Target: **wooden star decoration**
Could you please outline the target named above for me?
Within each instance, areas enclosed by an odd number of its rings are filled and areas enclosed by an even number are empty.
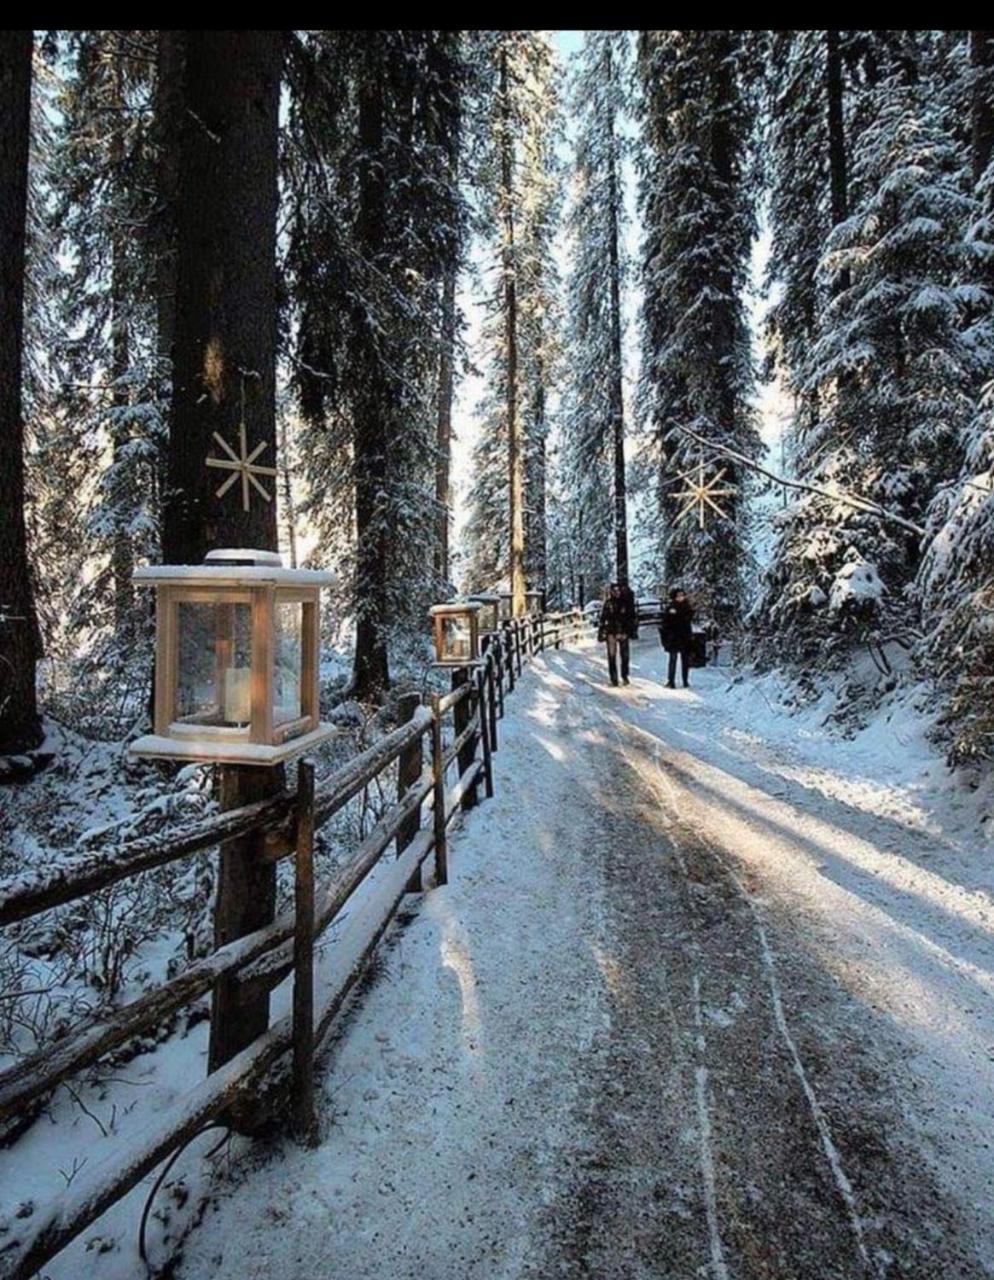
[[[720,518],[729,519],[729,514],[715,499],[723,497],[733,497],[738,491],[734,485],[723,488],[718,488],[728,469],[723,468],[710,478],[705,478],[704,466],[703,462],[698,464],[696,475],[692,472],[681,473],[676,479],[685,481],[686,487],[682,490],[675,492],[671,496],[683,502],[683,506],[676,517],[675,522],[679,523],[696,510],[700,529],[705,529],[707,509],[709,506]]]
[[[228,456],[219,458],[209,456],[206,460],[206,466],[233,472],[216,490],[216,496],[221,499],[240,477],[242,484],[242,505],[245,512],[250,511],[250,486],[254,487],[267,502],[272,501],[272,497],[256,477],[260,475],[275,477],[277,473],[276,468],[259,464],[256,460],[268,446],[269,441],[261,441],[249,454],[245,426],[243,422],[239,426],[239,454],[235,452],[216,431],[212,437]]]

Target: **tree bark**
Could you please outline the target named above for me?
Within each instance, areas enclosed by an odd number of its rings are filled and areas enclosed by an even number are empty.
[[[712,356],[718,380],[717,399],[719,421],[718,440],[734,434],[735,420],[739,410],[735,389],[735,284],[730,263],[726,260],[718,263],[714,270],[715,299],[713,303]],[[731,33],[713,33],[712,65],[714,102],[710,130],[710,157],[720,195],[731,201],[736,180],[732,163],[732,147],[726,114],[734,95],[733,76],[729,63]],[[737,513],[736,498],[725,500],[731,523],[735,524]],[[736,485],[737,477],[732,467],[728,469],[729,488]],[[727,552],[735,555],[738,549],[730,545]]]
[[[441,587],[449,582],[449,542],[451,510],[451,435],[454,386],[454,367],[456,324],[456,286],[457,270],[453,264],[445,273],[443,281],[442,312],[442,347],[439,369],[435,478],[435,496],[438,524],[435,563],[435,576]]]
[[[169,368],[172,360],[175,325],[177,232],[176,223],[180,176],[180,154],[179,145],[184,117],[183,102],[185,48],[183,31],[165,30],[158,32],[156,78],[154,136],[156,148],[156,197],[152,231],[155,247],[155,288],[157,315],[157,354],[164,368]]]
[[[500,54],[501,134],[501,183],[504,227],[503,270],[506,379],[506,404],[508,442],[509,508],[509,581],[513,616],[523,616],[525,611],[524,528],[524,461],[517,401],[517,316],[513,168],[513,140],[507,52],[505,45]]]
[[[375,699],[389,686],[386,628],[388,607],[388,533],[378,497],[388,462],[387,428],[383,408],[385,371],[378,365],[374,340],[362,315],[356,317],[364,332],[364,368],[356,372],[362,384],[353,429],[356,538],[356,643],[354,669],[355,695],[362,699]],[[384,153],[384,68],[378,50],[371,48],[363,70],[363,81],[360,87],[358,124],[361,153],[359,180],[359,207],[356,228],[359,250],[366,261],[374,264],[381,255],[385,238],[386,200]]]
[[[271,499],[267,501],[252,488],[248,512],[244,510],[239,483],[219,499],[215,492],[229,473],[205,467],[208,455],[224,455],[214,440],[215,432],[238,452],[239,426],[244,421],[249,452],[262,442],[265,446],[257,462],[275,466],[276,236],[278,108],[283,39],[278,31],[187,31],[183,121],[180,140],[174,359],[168,456],[168,488],[164,505],[163,553],[170,563],[200,563],[209,549],[221,546],[277,548],[276,499],[271,477],[262,479]]]
[[[129,338],[126,319],[128,292],[126,257],[131,229],[118,221],[113,228],[111,246],[111,318],[110,322],[113,422],[111,434],[113,464],[115,468],[115,485],[119,490],[122,483],[119,471],[128,441],[127,410],[132,398],[126,381],[130,366]],[[134,562],[129,534],[118,526],[113,532],[111,552],[115,633],[118,638],[126,640],[132,629],[134,594],[132,579]],[[123,82],[124,52],[118,32],[113,49],[115,63],[111,104],[115,119],[110,148],[110,162],[115,173],[122,172],[124,156],[124,101]],[[119,491],[115,499],[124,497]]]
[[[244,423],[249,453],[260,441],[266,444],[259,462],[275,465],[276,253],[278,110],[283,43],[280,31],[185,31],[186,56],[179,158],[174,359],[168,478],[163,535],[164,557],[171,563],[199,563],[214,546],[277,549],[276,493],[272,478],[264,478],[268,502],[252,488],[248,512],[244,510],[240,483],[218,499],[216,489],[230,473],[206,468],[207,456],[221,453],[214,432],[238,452],[240,424]],[[275,903],[275,866],[260,864],[258,834],[222,843],[214,931],[219,946],[272,921]],[[269,995],[241,1001],[236,984],[224,979],[214,991],[209,1066],[215,1070],[267,1029]],[[273,794],[283,787],[283,770],[223,766],[220,785],[221,808],[232,808]]]
[[[620,198],[617,168],[617,149],[613,108],[609,101],[606,110],[609,118],[605,121],[608,137],[608,195],[607,206],[609,263],[611,371],[610,376],[611,426],[614,462],[614,517],[616,580],[627,585],[629,574],[623,385],[623,365],[621,327],[619,221],[618,213]],[[605,50],[607,82],[612,85],[615,73],[608,45]]]
[[[971,165],[974,184],[977,185],[989,165],[994,147],[994,31],[970,31],[970,60],[973,77],[971,100]],[[988,207],[993,197],[988,195]]]
[[[29,31],[0,31],[0,212],[0,753],[11,754],[32,750],[41,744],[43,735],[37,707],[34,665],[40,655],[40,641],[29,570],[24,513],[24,443],[22,401],[25,248],[33,33]]]
[[[547,573],[547,505],[546,484],[547,470],[546,447],[546,393],[544,364],[540,356],[536,361],[536,379],[532,401],[532,420],[534,435],[529,451],[530,455],[527,476],[527,499],[528,515],[526,548],[527,552],[527,585],[529,589],[545,590]],[[542,340],[540,333],[537,338],[540,347]]]

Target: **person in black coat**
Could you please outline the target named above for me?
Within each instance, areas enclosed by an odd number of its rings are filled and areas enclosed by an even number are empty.
[[[692,626],[694,611],[685,592],[678,588],[671,590],[669,602],[663,613],[659,629],[661,642],[669,656],[667,688],[674,689],[678,656],[681,664],[683,687],[688,687],[689,661],[693,641]]]
[[[626,636],[628,640],[638,639],[638,612],[636,600],[633,590],[627,582],[620,582],[619,587],[619,594],[626,630]],[[624,665],[627,672],[628,665],[626,656]],[[625,649],[626,655],[628,647],[626,643]]]
[[[601,611],[598,632],[598,640],[607,645],[608,668],[612,685],[618,685],[618,651],[621,657],[621,679],[625,685],[629,684],[629,643],[634,609],[627,606],[619,583],[612,583],[608,588]]]

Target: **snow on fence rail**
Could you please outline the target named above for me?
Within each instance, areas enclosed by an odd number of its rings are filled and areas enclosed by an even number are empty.
[[[514,619],[489,640],[480,667],[455,673],[453,691],[419,706],[416,695],[405,705],[406,722],[315,786],[312,764],[300,764],[297,791],[231,810],[164,835],[140,837],[109,851],[0,882],[0,925],[11,924],[81,898],[148,869],[174,862],[233,837],[259,832],[261,860],[295,859],[295,907],[264,927],[223,946],[140,998],[84,1024],[0,1074],[0,1122],[14,1115],[133,1036],[159,1025],[170,1013],[211,990],[221,979],[235,974],[246,996],[268,991],[294,973],[294,1010],[195,1087],[177,1106],[83,1175],[26,1223],[19,1239],[7,1241],[0,1257],[0,1280],[27,1280],[166,1158],[219,1116],[232,1114],[255,1093],[259,1080],[278,1063],[291,1080],[294,1128],[306,1140],[312,1125],[312,1058],[407,892],[419,891],[421,863],[434,851],[436,884],[447,880],[447,828],[457,812],[475,805],[481,779],[488,797],[493,795],[492,754],[497,748],[497,722],[527,656],[581,638],[586,624],[580,610]],[[314,831],[397,760],[399,797],[324,885],[314,885],[312,842]],[[394,840],[398,856],[336,938],[329,965],[319,974],[313,968],[313,941],[333,921]],[[452,713],[451,742],[443,744],[443,721]],[[425,808],[432,812],[431,825],[421,826]],[[457,777],[450,785],[445,779],[454,763]]]

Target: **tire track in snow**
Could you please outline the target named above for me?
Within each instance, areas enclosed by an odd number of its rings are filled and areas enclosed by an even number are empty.
[[[708,844],[707,848],[719,866],[723,868],[743,901],[747,904],[755,926],[763,965],[767,978],[774,1018],[780,1037],[786,1048],[807,1103],[835,1184],[843,1201],[859,1255],[867,1272],[879,1277],[879,1270],[871,1259],[866,1242],[865,1229],[852,1184],[844,1168],[841,1156],[822,1106],[812,1085],[786,1018],[774,954],[757,905],[734,868],[720,851]],[[676,790],[661,768],[661,748],[655,747],[653,762],[659,790],[664,793],[670,812],[679,812]],[[698,980],[695,974],[695,1016],[699,1016],[699,993]],[[678,846],[678,836],[673,839]]]
[[[695,971],[693,975],[693,998],[697,1059],[695,1075],[699,1151],[707,1219],[711,1259],[715,1280],[728,1280],[728,1271],[725,1263],[719,1224],[710,1117],[707,1098],[708,1086],[708,1073],[706,1063],[707,1050],[702,1015],[699,974]]]

